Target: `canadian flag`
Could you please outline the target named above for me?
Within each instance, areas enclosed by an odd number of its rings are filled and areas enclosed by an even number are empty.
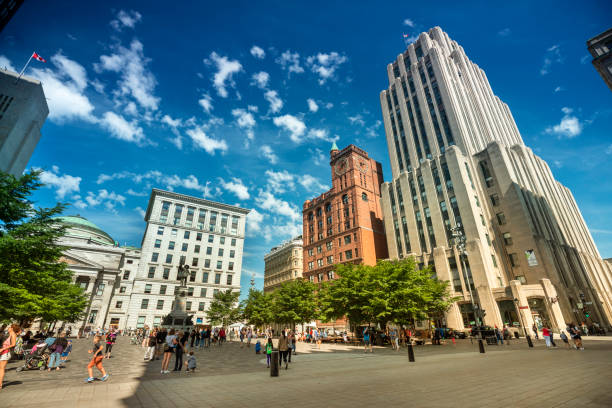
[[[46,63],[46,60],[40,56],[35,52],[33,52],[32,57],[33,58],[44,63]]]

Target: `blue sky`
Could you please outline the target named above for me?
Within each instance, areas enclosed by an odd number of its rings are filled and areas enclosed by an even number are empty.
[[[612,257],[612,94],[592,66],[584,42],[609,27],[612,5],[608,2],[513,2],[491,9],[486,1],[466,4],[410,2],[235,2],[223,7],[217,2],[183,2],[173,8],[166,2],[51,2],[28,0],[0,35],[0,65],[20,69],[34,49],[49,62],[32,62],[27,74],[42,79],[51,112],[29,166],[45,169],[44,178],[49,185],[34,196],[40,205],[50,205],[59,200],[73,203],[67,214],[79,213],[98,224],[122,244],[139,245],[144,229],[143,214],[152,186],[252,208],[246,238],[242,285],[247,288],[250,274],[255,272],[257,287],[263,284],[263,256],[271,247],[301,231],[301,204],[330,187],[328,152],[333,140],[341,147],[355,143],[383,164],[385,180],[391,179],[387,148],[380,120],[379,92],[387,87],[386,66],[404,49],[403,32],[412,36],[438,25],[463,47],[469,57],[485,70],[494,92],[510,106],[526,144],[548,161],[556,177],[572,190],[603,257]]]

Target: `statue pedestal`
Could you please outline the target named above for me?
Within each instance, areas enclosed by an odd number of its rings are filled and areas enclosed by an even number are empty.
[[[174,306],[171,312],[164,319],[163,326],[167,328],[173,328],[176,330],[191,330],[193,323],[190,316],[186,310],[187,286],[179,286],[175,296]]]

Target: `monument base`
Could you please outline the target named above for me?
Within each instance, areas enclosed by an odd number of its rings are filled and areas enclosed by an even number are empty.
[[[173,309],[168,315],[163,318],[162,327],[169,329],[182,330],[191,330],[193,327],[192,315],[189,315],[186,310],[186,302],[187,286],[180,286],[175,295],[175,299]]]

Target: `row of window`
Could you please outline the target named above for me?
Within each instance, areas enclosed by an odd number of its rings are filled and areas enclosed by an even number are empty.
[[[324,277],[326,277],[328,281],[331,280],[335,279],[335,276],[334,271],[329,271],[326,273],[319,273],[315,281],[315,275],[311,275],[309,278],[310,281],[314,283],[319,283],[324,281]]]
[[[350,234],[346,235],[342,238],[338,238],[338,247],[342,246],[344,241],[344,245],[352,244],[350,242],[357,242],[357,233],[353,233],[352,238]],[[333,241],[332,240],[325,242],[326,249],[327,251],[332,250],[333,246]],[[315,248],[308,248],[308,256],[314,256]],[[316,253],[319,254],[323,252],[322,244],[316,247]]]
[[[229,214],[221,213],[220,218],[219,228],[217,228],[217,221],[219,214],[217,211],[208,211],[202,208],[198,209],[188,205],[184,221],[183,220],[183,211],[185,206],[181,204],[174,204],[174,210],[172,216],[170,215],[172,203],[164,200],[160,214],[160,222],[165,223],[169,222],[175,225],[179,225],[183,222],[186,227],[196,227],[202,231],[207,224],[209,232],[218,230],[222,233],[226,233],[230,216]],[[239,218],[238,216],[231,216],[230,234],[237,234]],[[198,211],[198,215],[196,219],[196,211]],[[207,218],[208,212],[211,215]],[[208,218],[208,224],[206,221]]]
[[[155,252],[152,253],[151,262],[156,264],[159,260],[159,253]],[[165,262],[163,263],[171,264],[173,260],[173,254],[166,254]],[[223,260],[217,260],[216,265],[216,269],[220,270],[223,269]],[[204,259],[204,268],[210,268],[211,263],[211,259]],[[198,266],[199,258],[192,258],[191,266],[196,267]],[[186,256],[180,256],[179,264],[183,264],[186,263]],[[230,261],[228,264],[228,270],[234,270],[234,262]],[[222,256],[223,253],[221,252],[219,256]],[[128,278],[129,276],[129,271],[125,271],[128,272]]]
[[[353,259],[353,250],[351,249],[339,253],[339,261],[341,262],[345,260],[347,261]],[[334,259],[333,255],[330,255],[325,258],[327,266],[334,263]],[[324,258],[320,258],[316,260],[317,268],[324,266]],[[315,268],[315,261],[308,261],[308,269],[311,270]],[[356,258],[359,257],[359,252],[357,247],[354,250],[354,255]]]
[[[163,295],[169,294],[168,291],[168,285],[160,285],[158,294]],[[149,294],[153,293],[153,284],[145,284],[144,293]],[[197,295],[194,294],[197,288],[191,287],[187,287],[187,295],[192,297]],[[207,297],[207,288],[200,288],[199,297]],[[221,284],[221,274],[217,274],[215,277],[215,284]],[[233,280],[233,275],[228,275],[226,281],[227,285],[231,285]],[[172,295],[174,295],[179,291],[179,286],[172,286],[171,284],[170,288],[174,287]],[[217,293],[219,289],[213,289],[213,294]]]
[[[145,310],[149,308],[150,300],[145,298],[141,300],[141,305],[140,309]],[[165,301],[161,299],[157,301],[155,310],[163,310]],[[206,307],[206,302],[198,302],[197,311],[204,311]],[[192,307],[194,302],[190,301],[186,301],[185,305],[186,311],[192,311]],[[174,302],[173,300],[171,308],[175,307],[174,306]],[[122,302],[116,302],[119,304]],[[121,308],[118,305],[117,308]]]
[[[167,250],[175,250],[176,246],[175,241],[169,241]],[[181,252],[187,252],[189,248],[189,243],[182,243],[181,248]],[[160,239],[156,239],[154,244],[154,248],[161,248],[162,240]],[[201,249],[201,246],[196,244],[194,247],[194,253],[200,253]],[[212,255],[213,247],[209,246],[206,249],[206,255]],[[218,256],[224,256],[225,250],[224,248],[218,248]],[[231,249],[229,253],[230,258],[234,258],[236,250]]]
[[[192,236],[192,231],[186,230],[183,233],[183,239],[189,239],[193,236],[196,241],[202,241],[204,236],[202,232],[197,232]],[[165,226],[158,226],[157,235],[164,236]],[[207,238],[207,243],[214,243],[215,235],[210,233]],[[170,233],[171,237],[178,237],[179,230],[173,228]],[[225,245],[226,241],[226,237],[220,235],[219,240],[219,245]],[[237,242],[236,238],[231,238],[231,246],[236,246],[236,242]]]

